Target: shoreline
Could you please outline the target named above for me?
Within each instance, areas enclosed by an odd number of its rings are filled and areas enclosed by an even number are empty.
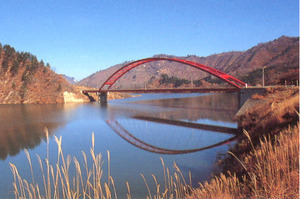
[[[286,89],[279,88],[271,88],[261,95],[254,95],[240,110],[237,114],[237,119],[243,132],[239,139],[237,144],[231,148],[225,158],[218,162],[218,166],[222,168],[220,173],[214,174],[210,180],[199,184],[199,187],[194,189],[186,198],[214,198],[222,196],[224,198],[255,198],[259,197],[266,198],[291,198],[299,198],[299,100],[299,87]],[[271,159],[276,151],[283,153],[287,146],[287,155],[279,154],[278,160],[280,156],[287,157],[277,164],[275,160]],[[285,161],[289,168],[289,173],[283,172],[280,163],[284,164]],[[270,182],[271,180],[266,181],[268,175],[274,175],[273,177],[278,182]],[[263,161],[259,159],[263,154],[266,159]],[[270,150],[264,150],[267,144]],[[285,143],[280,142],[284,139]],[[272,171],[274,173],[266,173]]]

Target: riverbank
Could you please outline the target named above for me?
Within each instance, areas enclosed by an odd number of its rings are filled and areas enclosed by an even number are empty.
[[[36,196],[44,197],[48,194],[56,194],[59,199],[59,193],[70,194],[76,198],[87,197],[94,198],[94,190],[104,198],[113,198],[110,194],[114,195],[117,188],[118,197],[131,198],[131,190],[134,198],[147,198],[147,188],[149,198],[252,198],[271,198],[297,198],[298,194],[299,155],[298,114],[294,111],[299,109],[299,93],[298,89],[291,90],[277,89],[268,89],[267,94],[254,96],[252,100],[263,101],[255,106],[241,114],[241,122],[250,135],[251,139],[246,136],[240,138],[236,147],[230,149],[231,153],[219,165],[224,166],[223,173],[215,176],[211,181],[204,183],[198,189],[191,189],[192,183],[194,187],[199,180],[191,181],[200,177],[191,172],[188,177],[181,173],[180,169],[187,173],[190,167],[184,169],[184,165],[190,166],[196,162],[207,164],[208,159],[201,159],[198,153],[190,154],[189,160],[186,159],[182,162],[176,160],[178,167],[174,164],[174,169],[170,169],[170,159],[166,155],[158,166],[151,157],[152,153],[141,153],[138,149],[130,154],[126,151],[124,156],[124,148],[112,149],[112,163],[117,161],[121,167],[111,166],[115,169],[108,169],[108,176],[115,176],[110,178],[96,175],[106,173],[106,166],[102,168],[102,164],[106,165],[108,161],[104,159],[100,161],[101,154],[96,153],[93,148],[95,143],[99,152],[107,151],[109,145],[123,146],[123,140],[116,136],[108,134],[107,125],[101,125],[98,119],[84,126],[84,120],[89,121],[94,118],[106,113],[107,107],[102,108],[95,103],[86,103],[87,108],[73,109],[62,108],[69,112],[60,116],[52,115],[59,110],[46,109],[46,114],[41,113],[39,117],[43,115],[51,115],[67,127],[60,131],[70,130],[62,136],[64,149],[62,153],[60,138],[45,139],[51,143],[56,142],[58,146],[59,158],[55,156],[44,157],[46,166],[40,166],[36,161],[32,161],[33,170],[36,176],[44,175],[47,180],[38,182],[39,176],[34,180],[34,175],[24,175],[23,164],[10,165],[17,177],[13,183],[13,189],[10,193],[15,193],[17,197],[30,198],[30,194]],[[228,106],[225,95],[215,100],[203,98],[215,108],[219,105]],[[79,166],[77,160],[81,158],[81,151],[90,151],[94,153],[86,153],[83,157],[92,155],[92,160],[97,160],[95,165],[81,161]],[[77,121],[63,122],[70,120],[66,115],[71,115],[74,119],[79,112],[80,124],[84,129],[80,135]],[[129,180],[126,184],[128,192],[120,191],[120,182],[125,180]],[[199,113],[199,109],[185,100],[176,103],[178,105],[187,104]],[[159,181],[159,173],[150,169],[161,166],[163,167]],[[90,138],[86,132],[98,132],[92,137],[92,149],[90,146]],[[211,169],[217,157],[217,151],[215,156],[209,155],[212,160]],[[197,166],[198,174],[208,173]],[[135,175],[136,171],[141,171],[143,179]],[[147,187],[155,180],[154,189],[150,187],[151,191]],[[77,169],[77,173],[72,172],[67,165]],[[145,160],[149,161],[136,166],[134,162],[140,162]],[[78,154],[74,153],[75,149],[74,142],[78,147]],[[138,197],[133,192],[143,190]],[[59,161],[51,165],[49,159]],[[271,123],[275,123],[276,128],[271,128]],[[95,170],[100,171],[92,175],[96,177],[90,177]],[[137,178],[144,181],[135,183]],[[53,128],[48,131],[56,134]],[[176,132],[172,132],[173,140],[175,137]],[[35,153],[39,151],[31,151],[31,156]],[[120,161],[124,157],[125,161],[121,164]],[[63,159],[68,160],[64,166]],[[133,162],[127,161],[132,159],[138,160]],[[98,128],[87,128],[93,125]],[[200,100],[194,100],[195,105]],[[24,108],[19,112],[24,114]],[[220,153],[226,153],[227,148]],[[66,199],[72,196],[66,194]],[[114,187],[113,182],[119,185]],[[27,166],[25,174],[29,171]],[[67,183],[73,186],[65,186]],[[178,99],[170,102],[175,103]],[[49,155],[53,154],[50,149]],[[40,108],[36,111],[41,112]],[[230,118],[237,112],[235,111]],[[70,154],[66,156],[62,154]]]
[[[188,198],[290,198],[299,198],[299,88],[267,88],[267,92],[260,95],[256,95],[252,97],[251,101],[259,101],[256,105],[244,110],[242,114],[238,114],[238,120],[244,131],[244,135],[240,137],[237,144],[231,149],[226,158],[219,162],[219,166],[223,166],[222,173],[215,175],[210,181],[199,184],[198,188],[194,189]]]

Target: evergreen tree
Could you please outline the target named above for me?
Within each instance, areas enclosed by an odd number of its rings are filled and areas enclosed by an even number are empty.
[[[2,68],[3,66],[4,70],[8,70],[6,69],[10,66],[8,65],[11,65],[14,59],[15,53],[15,49],[9,45],[4,45],[3,49],[5,53],[4,56],[2,64]]]
[[[163,74],[162,73],[161,78],[159,82],[161,84],[166,84],[170,83],[174,84],[174,87],[178,87],[182,85],[183,84],[189,84],[190,82],[189,80],[183,79],[177,77],[171,76],[173,77],[169,77],[167,74]]]
[[[12,66],[10,70],[13,76],[14,75],[17,73],[20,63],[16,58],[13,62]]]
[[[22,53],[18,53],[18,59],[21,64],[21,61],[24,65],[28,59],[29,62],[31,55],[31,54],[27,52],[20,52]]]
[[[31,71],[35,70],[38,66],[39,63],[37,57],[35,55],[31,55],[30,59],[31,63],[30,65],[27,65],[27,69],[30,71]]]
[[[2,44],[0,43],[0,59],[2,59]],[[2,66],[0,65],[0,66]],[[0,63],[1,64],[1,63]]]
[[[43,68],[45,65],[43,60],[41,60],[40,63],[40,64]]]

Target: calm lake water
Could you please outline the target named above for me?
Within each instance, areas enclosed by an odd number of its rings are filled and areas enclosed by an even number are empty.
[[[147,190],[140,173],[144,175],[150,187],[156,186],[151,175],[155,174],[159,183],[164,185],[163,170],[160,157],[164,160],[166,166],[172,171],[174,161],[188,180],[188,172],[191,172],[193,186],[197,186],[198,183],[208,179],[215,168],[215,163],[218,158],[227,152],[229,145],[234,142],[213,146],[236,136],[230,133],[230,128],[238,128],[233,116],[237,113],[238,103],[237,94],[148,94],[133,98],[109,101],[106,107],[102,106],[97,103],[45,105],[0,105],[0,198],[13,198],[12,188],[13,176],[9,166],[10,162],[16,165],[21,176],[31,182],[30,168],[23,149],[28,149],[32,159],[36,182],[42,180],[36,154],[42,158],[46,158],[46,148],[44,128],[48,128],[50,140],[50,162],[55,163],[57,150],[57,146],[53,136],[62,137],[62,147],[64,155],[70,154],[83,163],[82,151],[89,153],[93,132],[95,137],[95,151],[103,155],[104,182],[107,171],[107,151],[109,150],[111,158],[111,175],[115,181],[118,198],[125,198],[127,191],[125,181],[129,182],[133,198],[146,198]],[[131,144],[125,136],[121,137],[122,132],[117,132],[113,129],[116,125],[131,136]],[[225,131],[207,130],[207,125],[226,127]],[[174,152],[179,154],[165,154]],[[182,153],[192,151],[194,153]]]

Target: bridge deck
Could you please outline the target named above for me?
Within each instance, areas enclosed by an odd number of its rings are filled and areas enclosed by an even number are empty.
[[[84,90],[81,92],[86,93],[102,93],[113,92],[132,93],[201,93],[220,92],[237,92],[241,89],[235,88],[182,88],[178,89],[126,89],[108,90]]]

